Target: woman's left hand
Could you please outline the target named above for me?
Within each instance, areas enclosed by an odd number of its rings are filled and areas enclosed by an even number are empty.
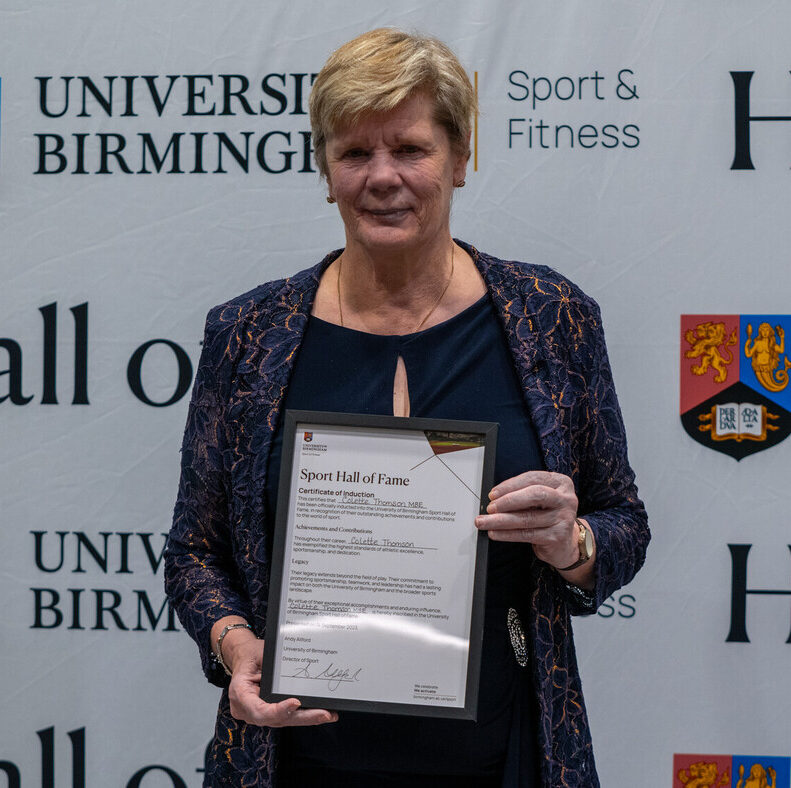
[[[490,501],[486,514],[476,517],[476,526],[480,529],[487,530],[490,538],[497,541],[520,542],[531,543],[537,558],[558,569],[572,565],[579,557],[578,542],[579,530],[576,523],[578,501],[572,481],[567,475],[543,471],[529,471],[499,483],[489,494]]]

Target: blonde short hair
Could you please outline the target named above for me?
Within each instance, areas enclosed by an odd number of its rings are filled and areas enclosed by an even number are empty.
[[[313,146],[318,167],[322,176],[327,176],[326,143],[329,135],[367,113],[390,111],[416,93],[424,92],[433,99],[435,106],[435,121],[447,131],[453,149],[460,154],[469,154],[469,139],[473,117],[477,110],[477,100],[468,76],[452,51],[439,40],[390,28],[379,28],[363,34],[343,45],[331,54],[314,82],[309,102]]]

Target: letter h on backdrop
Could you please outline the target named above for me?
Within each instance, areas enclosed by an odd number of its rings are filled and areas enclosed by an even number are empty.
[[[754,71],[730,71],[734,87],[734,157],[730,170],[755,170],[751,157],[750,140],[750,122],[786,122],[791,121],[791,116],[780,116],[750,115],[750,85]]]
[[[746,604],[748,595],[764,596],[768,595],[791,596],[791,589],[759,589],[747,587],[747,565],[748,555],[752,545],[746,544],[729,544],[732,563],[731,605],[730,630],[725,642],[750,642],[747,634],[746,623]],[[791,631],[786,642],[791,644]],[[787,546],[791,552],[791,545]]]

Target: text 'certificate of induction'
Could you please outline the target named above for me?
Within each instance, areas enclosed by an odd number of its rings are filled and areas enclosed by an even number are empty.
[[[305,707],[475,719],[483,626],[487,536],[474,527],[474,518],[484,509],[492,483],[497,427],[495,423],[312,412],[289,410],[286,415],[260,697],[270,702],[297,696]]]

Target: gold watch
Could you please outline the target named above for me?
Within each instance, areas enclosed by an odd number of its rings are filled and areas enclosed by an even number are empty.
[[[559,569],[559,571],[569,571],[575,569],[588,561],[592,557],[594,545],[592,531],[578,518],[574,518],[579,530],[578,543],[579,559],[569,566]]]

